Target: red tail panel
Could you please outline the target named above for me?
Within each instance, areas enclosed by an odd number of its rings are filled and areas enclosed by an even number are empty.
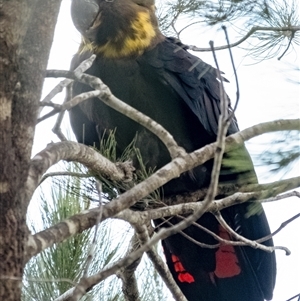
[[[194,278],[191,274],[187,272],[180,261],[178,257],[172,254],[172,261],[174,265],[175,272],[179,273],[177,277],[179,281],[183,283],[184,282],[191,283],[195,282]]]
[[[220,278],[227,278],[235,276],[240,274],[241,270],[238,259],[233,246],[231,245],[221,245],[216,253],[216,268],[214,272],[217,277]],[[224,239],[228,240],[232,240],[231,239],[228,233],[223,227],[219,226],[219,236]]]

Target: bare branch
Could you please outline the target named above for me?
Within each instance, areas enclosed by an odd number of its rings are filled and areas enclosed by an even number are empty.
[[[43,183],[47,178],[51,177],[64,176],[64,177],[67,176],[83,178],[93,177],[95,176],[90,174],[86,174],[75,172],[71,172],[65,171],[59,172],[59,171],[57,172],[50,172],[46,174],[43,175],[40,181],[39,185]]]
[[[73,235],[90,228],[95,225],[98,214],[98,209],[92,209],[79,214],[75,215],[53,226],[30,237],[27,246],[27,253],[29,257],[33,256],[56,243],[60,242]],[[163,208],[154,209],[143,212],[138,212],[127,209],[122,211],[114,217],[125,220],[132,224],[145,224],[149,220],[161,218],[168,216],[179,215],[181,214],[188,215],[198,210],[202,207],[202,202],[192,203],[174,205]],[[212,213],[238,203],[247,201],[255,197],[255,193],[237,193],[232,196],[219,200],[213,201],[206,211],[213,212]],[[258,190],[264,187],[270,194],[270,188],[273,187],[271,182],[270,184],[256,185],[248,185],[246,190],[250,190],[254,188]],[[300,184],[299,182],[300,178],[300,177],[279,181],[278,180],[279,186],[284,187],[290,181]],[[107,210],[105,205],[103,209],[102,221],[108,217],[112,217],[112,213]],[[237,245],[242,245],[244,244],[233,243]]]
[[[61,105],[53,103],[51,100],[53,98],[59,93],[63,91],[64,87],[65,88],[72,83],[72,80],[68,79],[65,79],[62,81],[50,91],[50,93],[40,102],[39,117],[44,106],[49,106],[54,108],[55,109],[60,109]]]
[[[98,97],[101,95],[101,92],[97,90],[93,90],[95,91],[90,91],[82,93],[78,95],[71,100],[63,104],[62,109],[63,111],[68,110],[69,110],[73,107],[74,107],[79,104],[91,98]]]
[[[295,300],[293,301],[300,301],[300,293],[292,297],[285,301],[290,301]],[[297,297],[297,300],[296,299]]]
[[[217,193],[217,196],[226,196],[230,198],[240,199],[242,202],[242,198],[246,200],[252,199],[253,201],[263,199],[263,202],[274,201],[277,194],[285,192],[289,190],[294,189],[300,187],[300,177],[295,177],[287,179],[264,184],[250,184],[246,185],[232,184],[219,185]],[[173,205],[178,204],[195,202],[200,201],[204,199],[207,192],[207,188],[202,189],[194,192],[187,193],[166,198],[159,205]],[[252,196],[250,198],[249,192]],[[297,196],[296,192],[292,192],[294,193]],[[272,197],[270,200],[267,198]],[[248,193],[247,195],[244,193]]]
[[[222,50],[226,49],[230,47],[231,48],[235,47],[239,45],[249,38],[252,35],[256,32],[259,31],[289,31],[294,33],[300,30],[300,26],[277,27],[271,27],[253,26],[245,36],[236,42],[229,45],[227,45],[216,47],[215,48],[216,52],[218,50]],[[190,50],[202,52],[207,52],[212,50],[209,48],[199,48],[197,47],[192,45],[188,45],[188,47]]]
[[[46,76],[44,77],[53,77],[55,78],[60,77],[64,77],[73,79],[73,80],[77,78],[75,77],[81,74],[91,67],[93,63],[96,58],[96,55],[94,54],[87,59],[82,62],[73,72],[71,71],[52,70],[46,70]],[[74,74],[75,72],[75,76]]]
[[[142,257],[140,257],[129,266],[121,268],[116,274],[122,281],[122,290],[126,301],[140,301],[139,292],[137,282],[137,278],[136,280],[135,273],[136,269],[140,263]],[[130,245],[126,253],[128,255],[139,248],[139,241],[137,237],[136,233],[135,233],[132,238],[130,244]]]
[[[181,173],[202,164],[213,157],[215,152],[215,142],[181,158],[177,158],[153,174],[146,180],[138,184],[104,206],[103,211],[103,218],[111,217],[131,206],[148,195],[155,190],[177,176]],[[44,232],[47,238],[43,239],[43,233],[30,240],[28,247],[28,253],[30,257],[42,250],[64,239],[89,227],[95,223],[96,213],[91,210],[84,218],[84,222],[80,219],[78,220],[75,215],[71,223],[72,225],[71,230],[67,227],[67,231],[61,231],[60,228],[66,229],[66,224],[62,223],[48,229],[50,232]],[[226,138],[227,145],[226,148],[228,151],[235,148],[246,140],[261,134],[272,131],[289,130],[298,129],[300,120],[282,120],[264,123],[247,129]],[[55,153],[51,154],[48,148],[44,152],[45,158],[37,156],[34,158],[36,161],[36,167],[32,166],[27,186],[28,193],[32,193],[37,185],[42,174],[50,167],[52,163],[56,163],[61,158],[72,160],[69,156],[72,152],[68,147],[65,154]],[[213,202],[210,206],[212,206],[212,210],[221,210],[225,203],[229,206],[235,203],[234,198],[226,202]],[[58,144],[73,145],[77,145],[77,143],[67,142],[62,142]],[[299,178],[295,178],[295,182],[299,184]],[[99,158],[94,161],[102,160],[98,153]],[[85,147],[87,149],[92,151],[92,149]],[[113,175],[108,173],[108,177]],[[251,185],[247,185],[249,190]],[[255,185],[252,187],[260,187]],[[192,204],[184,204],[186,206]],[[203,209],[204,211],[210,207]]]
[[[70,289],[65,292],[57,298],[54,300],[52,301],[63,301],[67,300],[72,297],[73,293],[74,293],[75,287],[74,287]]]
[[[49,144],[44,150],[39,153],[32,159],[27,182],[27,187],[26,191],[29,199],[39,184],[42,176],[49,168],[61,160],[74,161],[81,163],[95,172],[100,173],[115,181],[126,180],[130,180],[132,175],[130,173],[133,169],[128,168],[129,163],[122,163],[115,164],[110,161],[93,149],[82,144],[68,141]],[[127,168],[122,168],[122,165],[127,165]]]
[[[226,27],[224,26],[222,26],[222,30],[223,29],[225,34],[226,40],[228,46],[231,62],[231,63],[234,73],[236,85],[236,98],[235,105],[229,117],[229,119],[232,119],[235,111],[236,111],[239,102],[240,94],[238,78],[234,62],[233,57],[231,50],[229,39]]]
[[[276,197],[273,197],[266,199],[263,200],[264,203],[268,202],[272,202],[280,200],[294,196],[298,197],[299,199],[300,197],[300,192],[298,191],[293,191],[288,193],[287,193],[275,196]],[[299,181],[300,183],[300,180]]]
[[[58,129],[63,118],[64,114],[64,110],[65,110],[63,106],[58,104],[54,104],[51,100],[53,97],[59,93],[65,88],[69,87],[70,85],[76,77],[75,75],[79,75],[81,74],[91,67],[92,64],[96,57],[96,55],[91,55],[91,57],[84,61],[73,71],[47,70],[46,73],[46,77],[66,77],[66,79],[62,81],[45,97],[43,101],[40,102],[40,106],[50,106],[54,108],[52,111],[37,119],[37,123],[38,123],[60,112],[58,119],[54,128],[54,132],[58,134],[62,141],[66,141],[60,130]],[[68,100],[68,95],[67,95],[64,102],[66,103]],[[40,108],[39,114],[40,116],[41,110],[44,108]]]
[[[63,105],[59,110],[55,109],[38,120],[40,121],[56,114],[61,110],[68,110],[80,103],[92,97],[97,97],[106,104],[126,116],[142,125],[157,136],[165,145],[169,151],[172,158],[186,154],[185,150],[178,146],[171,134],[159,124],[147,116],[127,104],[113,95],[110,90],[99,78],[80,72],[76,69],[73,73],[69,71],[48,71],[48,75],[54,76],[66,76],[88,85],[89,85],[97,91],[86,92],[77,96]]]
[[[211,249],[219,248],[222,243],[222,245],[243,246],[249,246],[254,248],[258,248],[256,242],[261,242],[269,239],[273,236],[271,234],[270,237],[265,237],[261,239],[255,241],[249,240],[254,243],[253,244],[249,244],[248,239],[240,235],[238,235],[244,239],[238,239],[238,241],[229,240],[221,237],[200,224],[193,222],[193,226],[197,227],[210,235],[216,240],[220,243],[212,244],[208,244],[200,242],[185,233],[185,232],[181,231],[177,232],[179,233],[187,239],[194,243],[202,248],[206,248]],[[184,220],[185,217],[178,215],[176,216]],[[285,248],[283,247],[275,247],[279,249]],[[174,225],[169,222],[167,221],[168,224],[172,225]]]
[[[217,196],[226,196],[235,198],[240,196],[237,195],[233,196],[234,193],[240,193],[240,195],[247,193],[252,193],[251,200],[253,197],[253,201],[262,199],[263,197],[263,202],[268,202],[270,200],[268,198],[271,197],[270,201],[274,201],[277,194],[281,193],[300,187],[300,177],[295,177],[287,179],[264,184],[250,184],[246,185],[234,184],[222,184],[218,186]],[[162,203],[158,203],[158,206],[171,205],[187,203],[195,202],[200,201],[204,199],[207,192],[207,188],[203,188],[194,192],[185,193],[180,195],[175,195],[164,199]],[[294,193],[297,197],[297,192],[293,192]],[[250,199],[246,196],[242,196],[245,198]],[[260,190],[262,193],[260,194]]]
[[[243,242],[247,245],[255,249],[260,249],[262,250],[270,253],[276,250],[277,249],[281,249],[285,251],[286,253],[286,255],[290,255],[290,253],[291,253],[289,249],[285,247],[276,247],[278,246],[270,247],[266,246],[261,244],[256,241],[250,240],[240,235],[231,228],[224,219],[220,213],[221,212],[216,212],[215,215],[216,218],[222,227],[235,239]]]
[[[280,131],[287,131],[296,130],[300,131],[300,119],[294,119],[284,120],[280,119],[282,120],[275,120],[271,122],[267,122],[258,124],[243,130],[227,137],[226,140],[226,151],[228,151],[232,149],[230,146],[232,142],[232,139],[235,140],[235,143],[239,143],[240,139],[244,142],[262,134]]]
[[[178,146],[176,142],[170,133],[159,124],[153,120],[149,117],[140,112],[119,99],[112,94],[108,86],[107,86],[98,78],[87,74],[83,74],[79,76],[78,75],[77,80],[90,86],[96,90],[100,91],[99,99],[103,102],[117,111],[137,122],[156,135],[165,145],[170,153],[172,159],[180,155],[185,155],[186,153],[184,149]],[[75,100],[71,100],[72,103]]]
[[[300,217],[300,213],[297,214],[291,218],[282,223],[279,228],[269,235],[260,239],[256,240],[256,241],[260,243],[261,242],[263,242],[271,238],[278,233],[289,224],[293,221]]]
[[[56,134],[61,141],[66,141],[68,140],[63,133],[61,129],[61,124],[63,120],[65,112],[64,111],[60,111],[62,112],[59,112],[57,119],[53,128],[52,127],[52,132]],[[66,95],[64,101],[64,103],[68,102],[71,98],[72,93],[72,89],[73,85],[72,84],[66,87]]]
[[[45,77],[49,77],[58,78],[62,77],[65,78],[75,80],[76,78],[74,74],[74,71],[66,70],[53,70],[49,69],[51,70],[46,70],[46,74]]]
[[[162,260],[153,247],[152,247],[146,252],[148,257],[151,261],[164,282],[172,294],[175,300],[178,301],[187,301],[187,300],[179,288],[170,272],[170,271],[164,261]],[[134,226],[136,230],[136,232],[141,243],[142,244],[146,244],[149,240],[149,235],[146,227],[144,226],[140,226],[144,224],[135,224]]]

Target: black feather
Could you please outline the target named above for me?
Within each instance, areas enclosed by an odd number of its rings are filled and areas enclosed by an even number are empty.
[[[220,88],[215,69],[188,52],[186,47],[180,41],[170,38],[157,38],[155,42],[141,54],[117,58],[109,58],[97,53],[97,58],[87,73],[99,77],[111,90],[114,95],[150,117],[165,127],[173,136],[179,145],[191,152],[215,141],[218,129],[218,119],[220,112]],[[169,268],[179,286],[189,301],[261,301],[272,298],[276,272],[275,253],[268,253],[248,247],[237,247],[233,249],[237,257],[240,273],[234,276],[218,277],[214,270],[218,264],[216,255],[219,248],[203,248],[179,234],[175,234],[162,242]],[[146,166],[152,168],[159,168],[170,161],[169,153],[158,138],[140,125],[108,107],[98,99],[91,99],[70,110],[71,124],[78,141],[90,145],[97,144],[111,130],[116,130],[117,156],[121,154],[137,134],[136,146],[140,151]],[[264,213],[247,217],[248,203],[222,209],[222,214],[229,225],[239,233],[250,239],[256,239],[268,235],[270,231],[266,217]],[[244,145],[238,149],[225,154],[220,177],[220,183],[257,183],[252,161]],[[164,185],[164,195],[169,196],[208,187],[210,180],[212,165],[212,159],[203,165],[199,166]],[[212,245],[219,243],[213,237],[194,225],[183,231],[189,236],[198,241]],[[220,229],[217,221],[212,214],[207,213],[197,222],[219,235]],[[178,257],[188,276],[192,275],[194,282],[181,282],[174,266],[174,256]],[[88,51],[83,51],[74,56],[71,69],[75,69],[82,61],[92,54]],[[87,86],[76,82],[73,88],[74,96],[91,89]],[[234,117],[228,130],[228,135],[237,132],[238,126]],[[116,24],[126,24],[120,9],[120,20]],[[175,217],[170,222],[175,223],[181,220]],[[265,245],[272,246],[272,240],[268,240]],[[93,29],[95,36],[100,36],[95,29]],[[119,5],[109,2],[104,5]],[[121,1],[128,4],[129,0]],[[126,9],[132,8],[129,4]]]

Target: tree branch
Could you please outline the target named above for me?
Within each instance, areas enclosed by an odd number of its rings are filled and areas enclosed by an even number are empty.
[[[126,301],[141,301],[137,283],[137,278],[136,280],[135,273],[136,269],[140,263],[142,257],[140,257],[129,266],[121,268],[116,274],[122,281],[122,290]],[[130,245],[126,253],[128,255],[134,251],[139,247],[139,241],[136,234],[134,234],[131,240]]]
[[[74,177],[85,178],[94,177],[94,175],[81,173],[77,172],[61,171],[62,172],[56,171],[58,172],[50,172],[43,175],[40,181],[39,185],[40,185],[48,178],[50,177],[65,176],[63,177],[68,176]]]
[[[142,199],[172,179],[178,176],[183,172],[202,164],[214,156],[215,146],[215,142],[181,158],[177,158],[153,174],[146,180],[136,185],[131,189],[110,202],[103,207],[103,218],[112,217],[133,205],[138,201]],[[71,224],[71,229],[68,228],[68,224],[61,223],[49,229],[50,237],[48,237],[48,232],[43,232],[46,236],[44,240],[39,238],[44,236],[35,236],[36,240],[31,238],[28,244],[28,253],[30,257],[36,254],[41,250],[46,248],[55,243],[62,241],[66,238],[93,225],[95,221],[95,213],[91,210],[84,220],[85,225],[81,225],[82,220],[74,217]],[[273,122],[269,122],[249,128],[226,138],[227,145],[226,148],[228,151],[237,147],[246,140],[267,132],[283,130],[296,130],[299,126],[299,119],[294,120],[281,120]],[[52,165],[49,163],[57,162],[59,158],[64,157],[55,151],[53,155],[48,151],[41,152],[47,157],[39,156],[34,157],[36,166],[32,166],[30,175],[27,186],[31,190],[27,193],[32,193],[39,182],[40,176]],[[214,202],[210,205],[215,207],[211,210],[220,210],[226,206],[232,205],[237,199],[232,198],[222,201]],[[71,150],[67,148],[65,156],[70,155]],[[77,145],[76,143],[68,142],[66,145]],[[67,230],[61,232],[60,226],[65,230],[67,225]],[[299,183],[299,178],[295,178],[295,182]],[[100,157],[96,161],[100,160],[102,157],[98,154]],[[85,147],[87,149],[92,151],[92,149]],[[252,185],[247,185],[248,189]],[[66,143],[65,141],[58,144]],[[255,185],[252,187],[260,187]]]
[[[289,224],[295,220],[300,217],[300,213],[299,213],[295,215],[291,218],[282,223],[278,229],[277,229],[269,235],[255,241],[259,242],[263,242],[273,237]]]
[[[81,94],[64,104],[61,110],[69,110],[73,107],[91,97],[97,96],[103,102],[117,111],[130,118],[138,123],[142,125],[157,136],[165,145],[170,153],[172,159],[182,154],[186,154],[185,150],[178,146],[176,142],[170,133],[159,124],[150,118],[127,104],[113,95],[108,87],[98,78],[94,76],[89,75],[78,72],[71,73],[71,75],[69,71],[60,71],[56,70],[55,73],[51,72],[51,75],[62,76],[68,76],[94,88],[96,91],[87,92]],[[50,113],[53,115],[59,112],[54,110]]]
[[[131,163],[127,162],[114,164],[106,158],[90,147],[75,142],[65,141],[64,142],[52,143],[48,145],[45,149],[32,158],[28,177],[26,191],[29,198],[31,197],[34,191],[39,184],[42,176],[49,168],[61,160],[79,162],[94,171],[94,172],[102,174],[113,180],[118,181],[124,180],[127,181],[131,179],[132,175],[133,167],[130,167]]]
[[[269,27],[255,26],[251,28],[245,36],[236,42],[229,45],[227,45],[216,47],[215,48],[216,52],[218,50],[222,50],[226,49],[230,47],[231,48],[235,47],[239,45],[249,38],[252,35],[256,32],[259,31],[290,31],[294,33],[300,30],[300,26],[277,27]],[[195,46],[191,45],[187,45],[190,50],[201,52],[208,52],[212,50],[209,48],[199,48]]]
[[[289,249],[285,247],[276,247],[278,246],[270,247],[266,246],[261,244],[256,241],[250,240],[240,235],[231,228],[224,219],[220,213],[221,212],[216,212],[215,215],[216,218],[222,227],[234,238],[239,241],[241,241],[245,243],[245,245],[249,246],[255,249],[260,249],[262,250],[270,253],[276,250],[277,249],[281,249],[285,251],[286,253],[286,255],[290,255],[290,253],[291,253]]]
[[[65,75],[61,76],[61,70],[46,70],[46,77],[66,77],[66,79],[62,81],[55,87],[50,92],[40,103],[41,108],[39,110],[39,116],[44,106],[49,106],[54,108],[52,111],[38,118],[37,123],[38,123],[58,113],[59,113],[58,119],[54,128],[54,130],[59,131],[57,128],[60,126],[61,121],[63,118],[65,109],[64,109],[63,105],[55,104],[50,100],[59,93],[65,88],[68,88],[70,85],[76,78],[75,74],[80,75],[92,66],[92,64],[96,57],[96,55],[90,55],[92,56],[85,60],[73,71],[63,71]],[[68,102],[68,92],[67,94],[64,103]],[[62,139],[63,142],[67,139]]]
[[[154,248],[153,246],[146,252],[148,257],[151,261],[153,264],[155,268],[170,291],[176,301],[187,301],[187,300],[179,288],[169,270],[167,266],[157,253]],[[145,224],[135,224],[134,227],[135,229],[141,244],[146,244],[149,240],[149,235],[147,229],[144,225]]]

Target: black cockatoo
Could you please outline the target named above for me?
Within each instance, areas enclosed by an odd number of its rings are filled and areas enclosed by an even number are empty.
[[[71,69],[75,69],[82,61],[96,53],[96,59],[86,73],[99,77],[111,90],[114,95],[156,121],[171,133],[179,145],[189,152],[196,150],[216,140],[220,110],[220,91],[215,69],[188,52],[185,46],[175,39],[166,37],[160,32],[155,14],[155,0],[72,0],[72,17],[75,25],[82,35],[82,42],[77,54],[73,57]],[[203,248],[179,234],[166,238],[162,243],[168,266],[175,280],[185,296],[190,301],[260,301],[272,299],[276,271],[275,254],[247,247],[221,246],[217,248]],[[129,145],[137,134],[136,144],[147,167],[160,168],[170,161],[169,153],[161,141],[153,134],[140,125],[102,103],[98,98],[88,100],[73,108],[70,112],[71,125],[78,141],[87,145],[99,145],[99,141],[112,130],[114,130],[119,154]],[[254,240],[271,234],[264,211],[248,216],[248,202],[222,210],[222,214],[227,222],[237,233]],[[256,177],[250,157],[245,147],[241,145],[240,149],[225,154],[225,160],[221,170],[220,183],[256,183]],[[163,189],[165,197],[208,187],[212,168],[212,159],[164,185]],[[230,239],[230,235],[220,226],[212,214],[206,213],[197,222],[224,238]],[[197,241],[212,245],[218,243],[212,236],[194,226],[190,226],[184,232]],[[91,90],[89,86],[75,82],[73,88],[73,96]],[[234,118],[228,130],[228,135],[239,131]],[[263,243],[269,247],[273,244],[271,239]],[[170,221],[176,223],[176,216]]]

